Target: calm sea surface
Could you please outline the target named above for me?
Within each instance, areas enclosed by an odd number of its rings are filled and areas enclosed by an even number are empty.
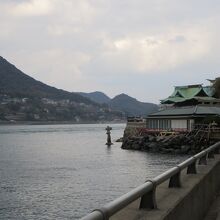
[[[124,150],[120,149],[121,143],[115,143],[109,148],[104,144],[106,143],[105,124],[97,124],[93,125],[30,125],[8,126],[0,126],[0,219],[26,220],[53,219],[78,219],[88,213],[92,210],[99,207],[125,193],[144,182],[148,178],[154,177],[185,159],[184,157],[168,155],[154,154],[142,152]],[[113,141],[122,136],[125,125],[121,124],[113,124],[112,139]]]

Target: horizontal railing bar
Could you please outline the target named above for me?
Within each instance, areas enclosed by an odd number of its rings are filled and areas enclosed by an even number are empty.
[[[191,157],[189,158],[178,165],[178,166],[182,171],[184,169],[196,161],[196,158],[195,157]]]
[[[125,194],[113,201],[103,206],[104,209],[107,210],[109,217],[116,213],[117,212],[121,209],[125,207],[142,196],[146,193],[151,191],[153,188],[153,183],[150,181],[148,181],[143,184],[129,192]]]
[[[207,152],[208,151],[204,150],[199,153],[195,155],[194,154],[194,158],[199,159],[207,154]]]
[[[206,149],[208,152],[212,151],[219,147],[219,142],[215,144]]]
[[[170,169],[159,175],[151,180],[146,181],[145,183],[139,186],[111,202],[105,205],[100,209],[95,210],[91,213],[81,219],[82,220],[102,220],[107,219],[128,205],[144,195],[145,194],[153,190],[155,186],[157,186],[166,181],[170,178],[179,173],[184,169],[194,163],[199,159],[207,155],[218,148],[220,148],[220,142],[217,143],[189,158],[178,165]]]
[[[95,210],[95,211],[92,212],[86,216],[80,219],[83,220],[92,220],[90,219],[95,220],[103,220],[104,218],[103,219],[103,214],[100,212]]]
[[[171,177],[179,172],[179,168],[178,167],[174,167],[170,169],[161,174],[154,178],[153,177],[153,181],[157,184],[155,185],[159,185],[167,180]]]

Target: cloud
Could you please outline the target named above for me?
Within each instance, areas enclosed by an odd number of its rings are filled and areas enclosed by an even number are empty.
[[[97,11],[90,2],[91,1],[85,0],[76,1],[68,0],[62,1],[58,0],[54,0],[53,3],[54,10],[53,15],[53,19],[55,20],[50,20],[49,24],[47,29],[50,35],[58,36],[62,36],[74,34],[79,32],[83,30],[83,28],[91,24],[95,18],[96,16]]]
[[[213,36],[209,32],[205,33],[200,27],[194,27],[190,28],[173,28],[165,33],[160,33],[156,35],[150,35],[143,33],[133,33],[125,37],[117,39],[107,38],[104,40],[103,47],[105,47],[101,53],[93,60],[94,66],[96,68],[98,62],[108,66],[111,69],[115,67],[118,68],[119,72],[126,74],[130,72],[134,72],[137,74],[150,74],[155,73],[160,74],[176,68],[180,68],[183,65],[201,60],[208,54],[212,52],[213,43],[212,40]]]
[[[52,5],[50,0],[25,0],[27,1],[17,2],[19,3],[14,3],[11,5],[10,6],[10,12],[12,15],[19,16],[38,16],[47,15],[51,10]]]
[[[11,56],[10,62],[14,63],[20,69],[27,74],[35,78],[36,79],[53,86],[60,88],[65,88],[70,91],[75,91],[84,85],[88,85],[87,81],[81,71],[81,66],[90,61],[90,57],[84,53],[76,52],[72,52],[71,50],[55,49],[50,50],[45,50],[33,51],[28,54],[24,51],[18,51]],[[17,65],[18,62],[22,65]],[[25,59],[25,63],[23,62]]]
[[[42,81],[70,91],[79,90],[97,90],[106,89],[111,95],[128,90],[137,96],[142,96],[144,90],[147,94],[151,85],[144,85],[148,82],[154,83],[153,77],[163,78],[164,90],[170,86],[170,80],[181,85],[185,82],[196,81],[200,82],[200,78],[213,78],[207,75],[201,77],[201,72],[213,73],[219,71],[219,63],[218,59],[220,48],[219,42],[220,32],[218,28],[220,24],[220,18],[219,14],[220,4],[218,0],[213,0],[212,4],[204,0],[185,1],[177,2],[173,0],[139,0],[135,1],[131,0],[124,1],[84,0],[9,0],[0,2],[0,50],[0,54],[11,61],[27,73]]]

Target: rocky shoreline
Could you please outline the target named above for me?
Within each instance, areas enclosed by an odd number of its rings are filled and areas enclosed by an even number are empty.
[[[123,142],[121,147],[122,149],[135,150],[153,152],[163,153],[166,154],[188,154],[192,155],[198,152],[211,145],[211,141],[207,141],[206,137],[187,135],[189,134],[180,134],[172,136],[158,136],[151,134],[146,134],[148,135],[140,136],[135,136],[125,137],[123,138]]]

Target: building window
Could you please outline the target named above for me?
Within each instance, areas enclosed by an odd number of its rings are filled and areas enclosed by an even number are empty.
[[[167,130],[171,129],[171,120],[165,119],[149,119],[148,122],[148,128],[150,129],[154,129]]]
[[[159,129],[164,130],[169,130],[171,127],[171,121],[166,119],[163,119],[159,120]]]
[[[148,128],[153,129],[158,129],[158,120],[156,119],[149,119],[148,122]]]

